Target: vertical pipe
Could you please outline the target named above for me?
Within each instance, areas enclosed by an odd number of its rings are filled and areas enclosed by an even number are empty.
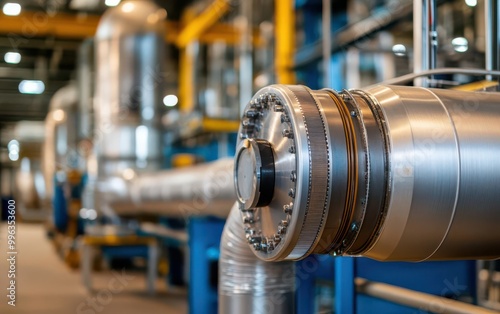
[[[291,262],[270,263],[259,259],[252,251],[248,245],[245,232],[241,223],[241,217],[237,202],[233,207],[226,222],[221,240],[219,264],[219,285],[218,289],[219,299],[219,314],[230,314],[234,313],[249,314],[271,313],[276,314],[295,314],[295,264]]]
[[[186,113],[190,113],[194,110],[195,104],[195,95],[197,88],[197,82],[195,72],[196,56],[198,55],[199,45],[197,41],[189,43],[186,47],[180,49],[180,57],[179,80],[179,90],[180,102],[179,107],[181,112]]]
[[[295,23],[294,0],[275,0],[275,60],[277,83],[284,84],[293,84],[295,81],[295,77],[292,68],[294,58],[294,54],[295,36],[294,38]]]
[[[423,0],[414,0],[413,5],[413,54],[414,54],[413,58],[414,62],[413,67],[413,73],[419,73],[424,70],[423,57],[424,46],[422,22],[423,18]],[[414,81],[415,86],[422,86],[422,79],[419,78]]]
[[[89,139],[92,137],[93,123],[92,124],[93,108],[92,103],[94,95],[94,88],[92,83],[94,80],[94,40],[92,39],[86,39],[81,45],[78,52],[78,77],[77,81],[78,89],[78,110],[79,114],[78,121],[78,139]]]
[[[323,46],[322,44],[323,56],[323,68],[324,70],[323,85],[327,87],[331,88],[331,65],[330,67],[331,59],[331,0],[322,0],[322,38]]]
[[[239,78],[240,112],[243,112],[245,106],[248,100],[252,98],[253,92],[253,70],[252,47],[252,35],[253,5],[254,1],[252,0],[240,1],[241,12],[240,10],[240,24],[241,40],[239,48],[239,61],[240,65]]]
[[[414,0],[414,7],[413,23],[414,29],[413,37],[414,49],[414,72],[417,73],[427,70],[432,69],[436,67],[437,53],[437,46],[436,15],[436,4],[435,0]],[[425,87],[429,85],[428,80],[426,79],[415,79],[415,85]]]
[[[500,7],[496,0],[485,0],[485,62],[486,62],[485,66],[486,70],[497,70],[499,63],[499,50],[498,46],[500,42],[499,34],[500,34],[498,19],[500,13],[499,11]],[[487,81],[492,79],[491,75],[486,76]]]
[[[435,69],[437,65],[437,49],[438,45],[437,24],[437,11],[436,0],[427,0],[427,5],[426,3],[428,15],[427,20],[423,23],[427,22],[428,32],[427,40],[428,44],[428,69]]]

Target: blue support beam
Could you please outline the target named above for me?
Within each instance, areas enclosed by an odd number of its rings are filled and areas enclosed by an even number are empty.
[[[220,219],[209,217],[191,217],[188,224],[189,236],[190,262],[189,314],[217,314],[218,295],[217,292],[218,267],[219,249],[221,236],[224,228],[225,221]]]

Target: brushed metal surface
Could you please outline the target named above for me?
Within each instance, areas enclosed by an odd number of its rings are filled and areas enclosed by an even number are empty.
[[[275,85],[263,90],[278,94],[284,108],[290,111],[290,125],[294,133],[295,159],[277,166],[281,174],[296,171],[296,192],[290,222],[286,234],[272,252],[256,251],[258,257],[267,260],[300,259],[312,253],[365,256],[379,260],[406,261],[461,259],[490,259],[500,257],[500,194],[497,190],[500,185],[500,93],[469,92],[397,86],[377,86],[362,90],[345,91],[338,93],[332,90],[312,91],[305,88]],[[291,182],[277,180],[278,193],[268,209],[259,209],[276,213],[272,216],[263,214],[259,215],[259,226],[266,226],[265,232],[274,232],[281,215],[279,208],[286,198],[285,192]],[[267,140],[273,143],[283,139],[277,118],[251,137],[264,134]],[[279,145],[274,147],[278,155],[283,151]]]

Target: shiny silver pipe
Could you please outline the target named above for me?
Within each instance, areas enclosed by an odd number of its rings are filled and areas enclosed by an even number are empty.
[[[357,292],[363,294],[395,303],[414,308],[427,312],[443,314],[493,314],[498,312],[463,302],[403,288],[383,283],[373,282],[360,278],[356,278],[355,283]]]
[[[165,49],[164,45],[166,12],[151,1],[128,0],[115,7],[108,9],[100,20],[95,39],[95,51],[96,69],[94,113],[95,117],[95,129],[94,139],[99,177],[105,178],[111,175],[120,175],[123,170],[129,168],[149,170],[159,169],[161,165],[161,150],[160,133],[158,129],[159,120],[158,109],[162,102]]]
[[[297,260],[314,253],[324,254],[365,256],[379,260],[408,261],[461,259],[492,259],[500,257],[499,202],[500,170],[500,93],[468,92],[397,86],[376,86],[368,89],[337,92],[330,90],[311,90],[303,86],[272,85],[258,92],[247,106],[243,116],[235,164],[235,178],[237,195],[241,208],[241,224],[252,233],[253,252],[265,260]]]
[[[437,55],[437,44],[438,39],[436,27],[437,23],[436,24],[437,13],[435,0],[415,0],[414,3],[413,17],[414,55],[414,67],[413,71],[416,73],[423,71],[434,69],[436,67]],[[418,79],[415,85],[427,87],[428,85],[427,79]]]
[[[204,216],[208,215],[226,218],[236,198],[234,190],[233,171],[233,158],[226,158],[213,162],[190,167],[181,168],[146,174],[136,174],[133,170],[126,171],[122,177],[111,177],[105,181],[101,182],[102,186],[98,186],[102,192],[102,205],[108,204],[115,213],[119,215],[153,214],[174,217]]]
[[[258,259],[247,245],[246,235],[241,224],[241,219],[237,202],[233,207],[225,225],[221,241],[219,265],[219,314],[226,314],[238,313],[243,314],[258,314],[263,313],[286,314],[295,312],[294,298],[295,294],[295,275],[294,262],[268,263]]]
[[[494,0],[484,0],[484,11],[485,35],[484,33],[485,41],[485,70],[499,70],[500,62],[498,43],[500,40],[500,20],[499,22],[500,14],[500,8],[498,2]],[[487,76],[486,80],[490,80],[493,78],[491,76]]]
[[[83,41],[78,50],[78,58],[77,71],[78,79],[77,78],[78,89],[78,139],[92,139],[93,136],[92,131],[94,129],[93,116],[93,110],[94,88],[93,83],[95,80],[94,44],[94,38],[90,38]]]
[[[151,1],[128,0],[115,7],[108,9],[100,20],[94,42],[96,67],[93,138],[94,154],[88,158],[89,183],[84,190],[84,207],[97,209],[116,221],[120,220],[106,201],[108,191],[118,190],[120,180],[126,173],[155,171],[161,168],[161,136],[159,128],[159,108],[164,90],[164,45],[166,12]]]
[[[45,140],[43,145],[42,160],[42,170],[44,174],[46,191],[49,202],[52,198],[53,188],[53,182],[55,173],[60,170],[67,170],[70,168],[77,169],[82,166],[77,149],[76,128],[75,130],[78,97],[76,84],[71,83],[70,84],[58,90],[51,99],[49,107],[49,111],[45,120]]]

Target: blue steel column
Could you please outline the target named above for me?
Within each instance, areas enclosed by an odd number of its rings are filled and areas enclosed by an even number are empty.
[[[189,221],[189,226],[190,274],[189,297],[189,314],[217,314],[218,295],[217,292],[217,280],[218,276],[217,272],[219,245],[225,222],[226,221],[220,219],[207,217],[192,217]]]
[[[335,313],[356,313],[356,301],[354,281],[356,273],[356,260],[352,257],[339,257],[335,259],[335,276],[334,280],[335,284]]]

